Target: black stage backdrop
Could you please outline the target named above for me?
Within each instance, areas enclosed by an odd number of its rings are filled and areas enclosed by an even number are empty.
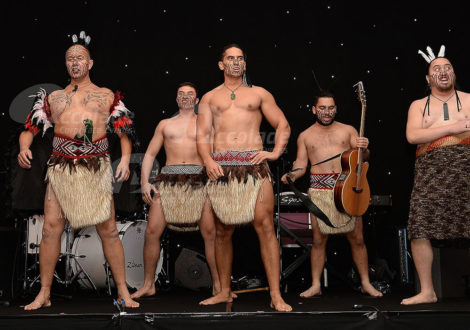
[[[138,136],[142,144],[140,152],[144,152],[158,121],[176,113],[175,93],[178,83],[191,81],[197,84],[201,95],[221,83],[222,75],[217,66],[221,48],[228,43],[237,42],[246,50],[248,72],[252,82],[271,92],[291,125],[292,133],[285,156],[286,162],[295,160],[297,135],[315,121],[311,111],[313,97],[318,90],[312,75],[313,69],[322,87],[330,89],[337,95],[338,121],[359,127],[361,109],[352,85],[361,79],[366,87],[368,109],[365,135],[370,138],[371,166],[368,176],[373,194],[393,194],[392,218],[395,225],[406,225],[412,181],[415,147],[408,144],[404,135],[408,108],[413,100],[425,96],[425,62],[416,52],[429,45],[437,52],[441,44],[447,45],[447,54],[453,63],[461,88],[468,89],[470,79],[463,73],[469,70],[467,38],[469,24],[463,2],[446,1],[435,4],[431,1],[376,1],[368,4],[362,1],[321,1],[248,2],[220,1],[211,3],[203,1],[64,1],[55,3],[46,1],[9,1],[2,4],[2,48],[5,55],[3,85],[1,138],[3,198],[6,202],[0,221],[5,224],[11,215],[11,191],[8,187],[10,177],[9,158],[15,159],[16,151],[10,156],[16,133],[28,111],[25,90],[37,85],[54,84],[64,87],[68,82],[63,58],[72,34],[84,29],[92,37],[91,48],[94,61],[91,77],[96,84],[124,92],[126,105],[135,112]],[[133,211],[141,194],[135,193],[135,198],[123,197],[116,204],[118,210]],[[267,148],[273,143],[272,129],[265,122],[262,128]],[[135,174],[132,180],[135,187],[122,187],[127,191],[136,192],[138,179]],[[161,154],[158,158],[162,164],[165,156]]]

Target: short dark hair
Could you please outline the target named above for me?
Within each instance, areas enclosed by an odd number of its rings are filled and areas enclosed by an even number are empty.
[[[235,43],[231,43],[223,47],[220,57],[221,62],[222,61],[224,57],[227,50],[231,48],[237,48],[241,50],[246,61],[247,56],[244,50],[239,45]]]
[[[336,104],[336,100],[335,97],[333,93],[327,90],[322,90],[315,96],[314,101],[314,106],[316,106],[320,98],[333,98]]]
[[[196,94],[196,98],[198,94],[198,92],[197,88],[195,84],[191,82],[185,82],[181,83],[177,88],[177,92],[181,87],[187,86],[191,87],[195,90]]]

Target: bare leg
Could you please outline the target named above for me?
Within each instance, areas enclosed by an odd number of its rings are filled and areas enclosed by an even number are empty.
[[[279,245],[274,230],[273,214],[274,204],[274,197],[272,185],[269,180],[265,180],[262,185],[256,204],[253,225],[258,235],[260,243],[261,254],[267,277],[270,289],[271,302],[270,306],[278,311],[287,312],[291,311],[292,307],[285,303],[280,292],[280,258]],[[260,197],[262,193],[262,198]]]
[[[223,225],[218,218],[215,218],[216,228],[215,254],[217,267],[219,275],[221,288],[220,292],[210,298],[200,302],[201,305],[211,305],[221,303],[232,302],[231,281],[233,254],[232,237],[234,229],[234,226]]]
[[[132,300],[128,291],[125,279],[124,258],[124,252],[121,240],[120,240],[115,221],[114,210],[114,202],[111,203],[111,216],[109,220],[100,224],[96,225],[96,229],[102,241],[103,251],[107,261],[109,263],[118,292],[119,299],[123,299],[125,301],[126,307],[133,308],[139,307],[139,303]]]
[[[433,303],[437,302],[437,297],[434,290],[432,279],[432,270],[433,254],[432,247],[429,240],[425,239],[413,239],[411,242],[411,247],[413,258],[420,282],[421,290],[418,294],[410,298],[404,299],[402,300],[401,304],[406,305],[410,305],[426,303]]]
[[[145,274],[143,286],[131,295],[131,297],[136,299],[145,296],[151,296],[156,293],[155,282],[155,273],[158,261],[160,257],[161,245],[161,236],[167,224],[165,220],[160,198],[159,194],[155,194],[153,198],[153,203],[149,211],[148,223],[145,234],[144,252],[144,270]]]
[[[321,277],[325,262],[325,253],[328,236],[321,233],[316,218],[312,218],[312,224],[313,240],[311,252],[311,262],[312,282],[312,286],[308,289],[299,295],[304,298],[309,298],[314,296],[318,296],[322,294],[321,289]]]
[[[198,224],[200,229],[201,234],[204,240],[205,248],[205,256],[210,270],[212,281],[212,290],[213,296],[220,292],[221,288],[219,276],[216,265],[215,250],[216,229],[215,225],[213,212],[211,208],[209,198],[207,198],[202,213],[201,218]]]
[[[369,277],[367,248],[364,243],[362,229],[362,217],[357,217],[355,227],[353,231],[346,234],[346,236],[351,246],[352,256],[358,270],[361,280],[362,292],[366,293],[374,297],[381,297],[383,296],[381,292],[377,290],[371,285]]]
[[[41,289],[33,302],[23,308],[26,310],[35,310],[44,307],[48,307],[51,305],[50,298],[50,294],[54,271],[60,252],[60,239],[65,226],[65,219],[62,215],[61,209],[51,185],[47,186],[44,209],[44,224],[42,234],[42,240],[40,244],[40,255],[39,253],[40,265]]]

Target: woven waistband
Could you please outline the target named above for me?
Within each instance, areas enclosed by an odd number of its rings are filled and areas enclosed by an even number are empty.
[[[421,145],[417,148],[416,155],[416,157],[422,156],[422,155],[431,150],[441,147],[449,146],[454,145],[470,145],[470,136],[465,137],[460,134],[458,135],[453,135],[445,136],[434,141]]]
[[[66,137],[65,136],[55,135],[53,139],[53,149],[52,154],[70,158],[83,158],[102,155],[109,154],[108,149],[109,145],[108,140],[106,136],[92,142],[86,142]]]
[[[200,174],[205,166],[200,165],[188,164],[180,164],[178,165],[167,165],[162,168],[160,172],[162,174]]]
[[[212,159],[222,166],[254,166],[251,162],[252,156],[260,150],[254,150],[252,151],[229,151],[212,153],[211,155]]]
[[[311,174],[310,177],[310,188],[317,189],[326,189],[330,190],[333,189],[337,179],[339,175],[339,173],[321,173],[319,174]]]

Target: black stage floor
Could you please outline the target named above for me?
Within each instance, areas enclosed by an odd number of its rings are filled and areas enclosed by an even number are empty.
[[[196,292],[181,288],[175,288],[167,292],[158,292],[156,296],[142,299],[140,308],[126,311],[130,314],[120,316],[112,303],[112,298],[106,296],[98,297],[92,292],[81,292],[74,294],[73,299],[53,298],[52,307],[26,313],[21,307],[25,302],[17,302],[8,307],[0,307],[0,329],[53,329],[57,328],[78,329],[181,329],[189,328],[194,329],[305,329],[309,328],[352,329],[470,329],[470,298],[444,299],[436,304],[429,304],[407,307],[400,305],[401,298],[412,294],[407,289],[396,289],[382,298],[372,298],[353,291],[343,290],[327,290],[322,297],[303,299],[299,297],[297,292],[291,292],[284,295],[287,302],[292,305],[295,313],[275,313],[269,307],[269,297],[267,292],[242,293],[231,305],[223,304],[212,306],[199,306],[198,302],[208,296],[209,292]],[[364,306],[360,311],[352,309],[355,304]]]

